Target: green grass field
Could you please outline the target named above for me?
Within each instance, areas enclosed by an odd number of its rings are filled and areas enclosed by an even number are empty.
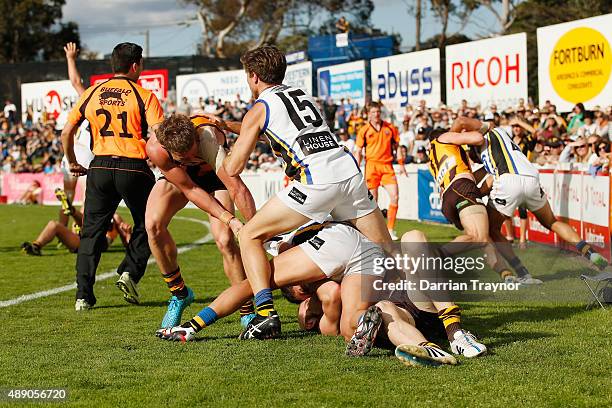
[[[236,340],[240,328],[237,314],[222,320],[202,332],[196,342],[186,344],[162,342],[153,335],[163,316],[168,295],[155,264],[150,266],[140,285],[142,305],[136,307],[125,303],[112,278],[96,283],[97,306],[87,313],[74,313],[74,290],[1,308],[0,388],[68,388],[68,406],[116,406],[343,406],[436,407],[440,406],[493,407],[528,406],[612,406],[611,312],[584,309],[588,297],[574,265],[584,265],[573,258],[551,262],[544,249],[534,248],[519,253],[532,272],[546,282],[534,294],[580,293],[582,297],[562,298],[558,301],[503,302],[483,301],[464,304],[463,326],[477,334],[490,350],[489,356],[470,360],[462,358],[458,366],[433,369],[405,368],[388,350],[376,349],[366,358],[352,359],[344,356],[344,342],[339,338],[328,338],[299,331],[295,315],[296,307],[275,296],[284,331],[281,339],[262,342]],[[1,301],[74,283],[75,256],[50,244],[42,257],[29,257],[19,252],[20,243],[34,238],[47,221],[57,215],[57,208],[0,206],[0,274],[2,278]],[[188,319],[227,286],[219,253],[211,241],[179,255],[184,278],[195,291],[197,300],[185,313]],[[176,219],[170,226],[179,246],[191,243],[209,233],[200,223]],[[415,228],[422,229],[432,239],[452,238],[455,229],[412,222],[399,222],[398,233]],[[120,243],[102,257],[98,274],[115,268],[122,257]],[[206,219],[198,210],[183,210],[181,216]],[[15,406],[11,402],[0,401],[1,406]]]

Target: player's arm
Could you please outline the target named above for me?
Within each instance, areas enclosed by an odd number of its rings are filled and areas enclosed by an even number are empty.
[[[177,187],[185,196],[185,197],[199,208],[228,225],[236,232],[243,224],[237,219],[212,196],[194,183],[184,169],[173,164],[167,157],[163,157],[165,153],[158,148],[154,146],[152,142],[148,142],[146,148],[149,158],[162,172],[168,181]]]
[[[438,137],[438,141],[443,143],[447,143],[454,144],[459,146],[464,145],[481,146],[485,141],[484,137],[482,133],[478,131],[473,131],[455,132],[451,131],[443,134]]]
[[[225,131],[232,132],[230,133],[240,134],[242,122],[238,121],[226,121],[216,115],[211,114],[204,112],[198,114],[199,116],[203,116],[207,118],[213,122],[216,126]]]
[[[74,150],[74,136],[77,130],[77,125],[68,120],[65,125],[62,131],[61,135],[61,139],[64,153],[68,161],[71,173],[76,177],[81,176],[86,174],[87,170],[83,167],[77,162],[76,157]]]
[[[228,175],[223,166],[216,172],[219,178],[227,188],[231,198],[237,208],[247,221],[251,219],[255,215],[256,209],[253,197],[251,193],[244,183],[240,176],[236,176],[232,177]]]
[[[355,158],[357,162],[357,165],[360,167],[363,156],[363,152],[362,152],[364,144],[365,138],[365,130],[364,132],[365,127],[362,127],[358,133],[356,139],[355,146]]]
[[[401,149],[398,129],[394,127],[394,131],[393,138],[396,148],[397,146],[396,153],[396,159],[398,164],[400,168],[400,174],[406,176],[407,174],[405,166],[405,156],[402,149]]]
[[[78,50],[75,43],[69,42],[64,47],[64,51],[65,51],[68,69],[68,74],[71,84],[76,91],[80,97],[84,92],[85,88],[82,83],[82,79],[80,74],[76,66],[76,57]]]
[[[338,336],[340,333],[340,322],[342,306],[340,285],[333,281],[326,281],[317,288],[316,293],[322,305],[323,315],[319,323],[319,328],[322,335],[333,336]]]
[[[240,130],[240,135],[230,152],[223,162],[223,167],[229,176],[237,176],[243,171],[248,161],[250,155],[253,151],[263,128],[266,117],[266,107],[261,103],[256,103],[253,107],[244,117]]]
[[[480,120],[463,116],[459,116],[453,123],[450,129],[450,132],[456,132],[456,133],[464,131],[479,131],[484,134],[490,129],[489,123],[480,121]]]

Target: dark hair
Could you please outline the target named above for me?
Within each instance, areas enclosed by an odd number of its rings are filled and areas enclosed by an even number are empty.
[[[303,301],[297,299],[295,296],[295,293],[292,285],[287,285],[289,286],[284,286],[280,288],[282,294],[285,299],[291,303],[298,304],[299,304]]]
[[[264,83],[273,84],[281,84],[285,76],[287,65],[286,59],[284,53],[274,46],[265,45],[248,51],[243,54],[240,60],[248,74],[255,73]]]
[[[120,43],[114,47],[111,57],[111,68],[114,73],[128,73],[133,63],[141,64],[143,48],[138,45],[133,43]]]
[[[367,107],[368,111],[374,108],[382,109],[382,104],[380,102],[376,101],[371,101],[368,105]]]
[[[585,109],[583,103],[577,103],[575,106],[579,108],[581,113],[584,113]]]
[[[427,134],[427,138],[431,141],[435,140],[440,136],[449,131],[446,129],[441,128],[431,129],[431,127],[429,131]]]
[[[191,149],[195,141],[196,131],[195,127],[189,117],[179,114],[173,114],[161,123],[156,133],[159,143],[169,151],[179,153],[185,153]]]

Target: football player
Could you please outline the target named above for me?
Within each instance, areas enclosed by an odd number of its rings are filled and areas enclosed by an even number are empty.
[[[169,224],[174,215],[190,201],[209,214],[212,235],[223,258],[224,270],[231,284],[236,284],[245,279],[241,256],[232,231],[238,231],[243,225],[234,215],[234,202],[248,221],[255,213],[255,204],[251,194],[239,176],[230,177],[220,165],[225,155],[225,134],[203,116],[173,115],[165,120],[147,142],[146,150],[150,160],[163,173],[153,187],[147,203],[145,224],[147,229],[149,245],[171,294],[167,311],[161,323],[161,328],[169,328],[179,324],[184,310],[194,299],[193,291],[185,285],[178,263],[176,245],[168,229]],[[244,326],[254,317],[252,301],[248,300],[241,310]]]

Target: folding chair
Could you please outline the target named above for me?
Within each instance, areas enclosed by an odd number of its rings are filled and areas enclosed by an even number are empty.
[[[612,304],[612,272],[603,272],[594,276],[583,274],[580,277],[585,283],[592,295],[594,299],[587,305],[587,309],[589,309],[598,303],[602,309],[606,310],[605,304]]]

